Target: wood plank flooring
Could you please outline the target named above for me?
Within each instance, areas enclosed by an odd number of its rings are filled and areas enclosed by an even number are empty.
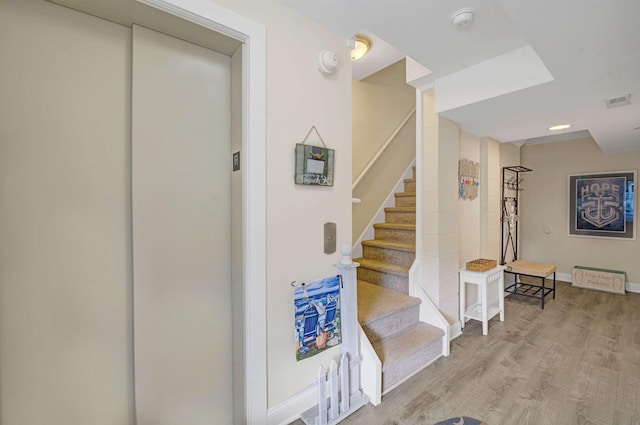
[[[482,336],[481,322],[467,321],[463,335],[452,341],[450,356],[438,360],[386,395],[379,406],[367,405],[340,423],[346,425],[430,425],[450,417],[467,416],[485,421],[489,425],[640,425],[640,294],[616,295],[571,287],[568,283],[558,282],[556,299],[545,298],[545,309],[541,310],[537,300],[512,295],[505,299],[505,323],[496,317],[489,322],[489,336]],[[299,420],[290,425],[303,425]]]

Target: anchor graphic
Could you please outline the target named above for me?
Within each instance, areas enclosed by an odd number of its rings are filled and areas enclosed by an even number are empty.
[[[620,203],[615,201],[615,196],[608,196],[596,195],[594,196],[586,196],[585,198],[588,202],[583,202],[581,208],[581,217],[586,221],[598,228],[601,228],[620,219]]]

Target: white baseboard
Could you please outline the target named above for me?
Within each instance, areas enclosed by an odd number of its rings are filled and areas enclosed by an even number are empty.
[[[629,292],[640,293],[640,283],[628,282],[626,284],[626,290]]]
[[[316,405],[318,401],[317,385],[312,384],[289,399],[272,408],[268,409],[267,418],[267,425],[287,425],[299,418],[302,413]]]
[[[640,293],[640,283],[630,282],[626,282],[626,292]],[[556,280],[572,283],[572,274],[566,273],[556,273]]]

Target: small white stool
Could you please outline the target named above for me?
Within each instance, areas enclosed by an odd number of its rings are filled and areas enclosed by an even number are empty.
[[[459,269],[460,283],[460,315],[461,327],[464,328],[465,322],[469,319],[474,319],[482,322],[483,326],[483,335],[488,335],[488,321],[493,317],[499,313],[501,321],[504,321],[504,287],[503,266],[499,266],[483,272],[468,270],[465,268]],[[466,308],[466,283],[477,285],[478,297],[479,302]],[[487,305],[487,284],[497,281],[498,290],[498,305]]]

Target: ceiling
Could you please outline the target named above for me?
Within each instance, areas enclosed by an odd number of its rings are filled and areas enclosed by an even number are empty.
[[[640,151],[640,0],[303,0],[279,0],[284,4],[347,39],[357,34],[367,34],[372,40],[370,53],[352,66],[354,78],[360,79],[406,56],[415,61],[422,70],[422,76],[413,85],[435,88],[437,113],[459,123],[463,129],[479,137],[491,137],[501,142],[512,142],[518,145],[540,143],[591,135],[604,152]],[[465,29],[457,28],[450,23],[451,14],[465,7],[474,8],[475,18],[471,26]],[[607,108],[606,100],[628,95],[632,96],[630,105]],[[548,127],[562,123],[572,124],[569,130],[551,132]]]

